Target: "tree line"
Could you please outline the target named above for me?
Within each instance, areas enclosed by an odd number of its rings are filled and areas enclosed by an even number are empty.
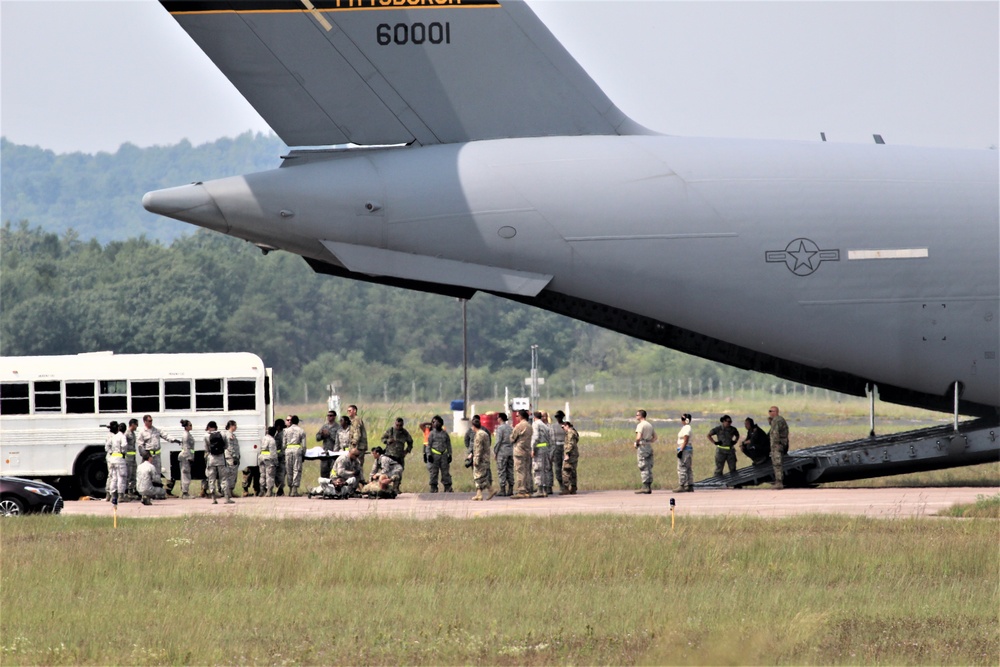
[[[22,222],[5,222],[0,230],[3,279],[0,288],[0,352],[6,356],[65,354],[109,350],[119,353],[157,353],[253,351],[274,369],[279,397],[286,402],[320,398],[332,380],[344,395],[393,400],[444,401],[461,396],[462,330],[461,305],[456,299],[317,274],[299,257],[283,252],[262,253],[249,243],[202,229],[167,245],[143,236],[101,244],[96,238],[84,242],[73,229],[59,234]],[[489,399],[506,387],[518,395],[530,370],[530,346],[538,345],[539,370],[553,395],[570,395],[572,388],[622,375],[638,378],[652,388],[657,378],[682,377],[716,384],[747,382],[751,374],[638,341],[578,321],[481,293],[467,303],[471,400]]]

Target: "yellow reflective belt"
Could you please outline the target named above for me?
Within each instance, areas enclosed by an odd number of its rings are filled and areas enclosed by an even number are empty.
[[[548,445],[548,443],[539,443],[534,446],[537,448],[547,447]]]
[[[442,455],[442,452],[439,451],[433,448],[431,448],[431,452],[437,455]]]
[[[733,448],[732,446],[728,446],[716,445],[717,448],[725,450],[732,450]]]
[[[300,448],[303,446],[299,444],[288,444],[290,445],[286,445],[286,449],[291,448]]]
[[[268,450],[262,450],[261,453],[263,455],[270,455],[271,452]]]
[[[130,451],[125,454],[128,456],[135,456],[136,454],[136,452],[132,451]]]
[[[123,458],[123,454],[119,453],[113,453],[112,452],[111,457],[116,458]]]
[[[157,450],[150,450],[150,452],[152,455],[156,455],[160,454],[161,450],[159,449],[155,449]]]

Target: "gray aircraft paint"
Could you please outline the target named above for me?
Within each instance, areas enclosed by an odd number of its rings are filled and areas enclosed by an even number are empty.
[[[953,383],[960,382],[963,411],[993,415],[1000,402],[1000,268],[998,152],[864,145],[685,138],[652,135],[623,117],[521,2],[501,6],[378,11],[322,11],[331,31],[307,13],[174,15],[288,143],[324,143],[362,139],[367,143],[414,142],[407,147],[293,152],[276,170],[148,193],[142,203],[152,211],[303,256],[316,270],[445,293],[484,291],[504,295],[726,363],[861,395],[872,381],[885,399],[950,411]],[[411,25],[449,22],[454,49],[377,44],[378,26]],[[356,92],[357,78],[370,82],[374,97]]]

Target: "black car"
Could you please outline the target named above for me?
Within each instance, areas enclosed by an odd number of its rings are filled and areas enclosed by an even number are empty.
[[[15,516],[28,513],[50,513],[57,514],[61,512],[64,503],[59,491],[51,485],[36,481],[15,477],[0,477],[0,517]]]

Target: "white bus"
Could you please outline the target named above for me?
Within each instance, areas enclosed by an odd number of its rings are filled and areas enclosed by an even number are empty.
[[[241,448],[241,467],[256,465],[260,442],[267,426],[273,422],[271,371],[258,356],[248,353],[118,355],[109,352],[60,356],[0,357],[0,474],[46,480],[56,484],[66,495],[104,495],[107,472],[104,447],[108,422],[138,419],[141,428],[143,415],[152,415],[154,425],[169,438],[179,439],[182,433],[180,419],[192,421],[197,454],[192,477],[204,478],[203,435],[207,422],[216,421],[221,431],[230,418],[238,423],[237,435]],[[164,473],[174,479],[178,474],[177,457],[180,445],[165,442],[162,457]]]

